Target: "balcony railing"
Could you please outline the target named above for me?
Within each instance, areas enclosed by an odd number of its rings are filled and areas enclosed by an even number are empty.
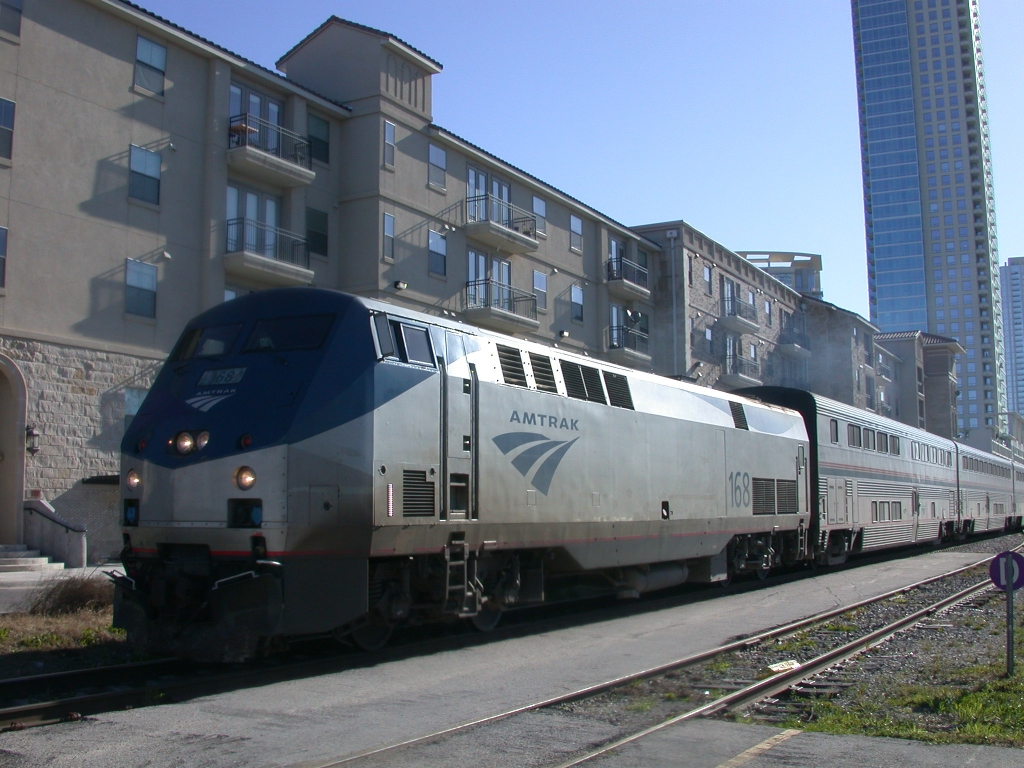
[[[753,305],[742,300],[736,297],[726,297],[722,299],[722,312],[724,316],[731,316],[741,318],[755,324],[757,323],[757,310]]]
[[[229,148],[248,146],[290,162],[307,169],[311,169],[311,160],[310,143],[307,139],[251,114],[243,114],[229,118]]]
[[[308,269],[309,259],[306,240],[296,234],[249,219],[239,218],[227,221],[226,253],[245,252],[296,265]]]
[[[624,280],[644,288],[648,288],[648,272],[647,268],[626,259],[620,258],[616,258],[607,261],[607,278],[609,281],[616,280]]]
[[[892,369],[889,365],[885,364],[879,364],[876,368],[877,375],[881,377],[885,378],[889,380],[893,380]]]
[[[466,309],[488,308],[501,310],[515,315],[533,320],[537,319],[537,308],[536,295],[490,279],[469,281],[466,286]]]
[[[637,352],[645,355],[649,355],[649,336],[634,329],[627,326],[614,326],[610,327],[609,344],[611,349],[631,349]]]
[[[788,344],[797,345],[804,349],[809,349],[809,336],[803,332],[790,328],[782,330],[780,336],[779,343],[784,345]]]
[[[536,240],[537,236],[537,222],[535,214],[520,208],[489,194],[484,194],[467,198],[467,221],[472,222],[479,222],[488,221]]]
[[[760,379],[760,365],[755,361],[735,355],[725,355],[722,359],[722,375],[732,374],[745,376],[754,379]]]

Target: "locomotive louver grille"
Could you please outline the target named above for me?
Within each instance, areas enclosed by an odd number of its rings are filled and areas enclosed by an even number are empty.
[[[408,470],[403,470],[403,517],[432,517],[435,513],[435,483],[427,480],[426,471]]]
[[[744,410],[742,404],[734,401],[729,401],[729,404],[735,427],[739,429],[749,430]]]
[[[603,372],[605,384],[608,392],[610,404],[613,406],[632,410],[634,408],[631,396],[628,380],[625,376],[618,374],[605,371]]]
[[[538,389],[546,392],[557,393],[557,387],[550,358],[546,356],[533,353],[529,353],[531,363],[533,370],[534,376]]]
[[[776,491],[775,482],[773,479],[751,478],[752,494],[751,498],[753,514],[775,514],[776,508]]]
[[[563,376],[565,381],[568,395],[573,398],[606,404],[601,381],[600,372],[596,369],[588,366],[584,366],[574,363],[563,361],[561,364]]]
[[[795,480],[780,480],[776,482],[777,510],[779,514],[798,514],[797,483]]]
[[[520,352],[518,349],[496,344],[504,382],[511,385],[523,387],[527,387],[528,385],[526,376]]]

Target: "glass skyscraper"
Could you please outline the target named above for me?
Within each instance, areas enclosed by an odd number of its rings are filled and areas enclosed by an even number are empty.
[[[1009,258],[1006,265],[1000,267],[1000,273],[1003,302],[1003,324],[1006,353],[1007,387],[1008,391],[1008,409],[1021,414],[1024,409],[1024,258]]]
[[[982,426],[1000,427],[1000,412],[1007,411],[1002,319],[987,112],[977,0],[851,0],[858,86],[871,320],[885,332],[923,330],[955,338],[966,350],[958,360],[958,427],[963,434]]]

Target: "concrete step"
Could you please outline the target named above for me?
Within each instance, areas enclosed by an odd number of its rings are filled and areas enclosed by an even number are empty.
[[[49,564],[51,561],[49,557],[39,557],[37,552],[37,555],[33,557],[6,557],[0,556],[0,566],[29,566],[45,564]]]
[[[7,560],[30,559],[40,558],[41,554],[39,550],[19,550],[6,552],[0,549],[0,562]]]
[[[59,563],[42,562],[44,563],[33,564],[5,565],[0,564],[0,573],[40,571],[47,571],[64,570],[64,563]]]
[[[3,556],[3,554],[13,552],[22,552],[27,550],[27,545],[23,544],[17,544],[13,545],[0,545],[0,556]]]

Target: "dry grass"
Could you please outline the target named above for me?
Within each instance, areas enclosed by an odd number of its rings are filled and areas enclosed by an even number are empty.
[[[112,627],[112,587],[103,580],[68,576],[56,578],[39,587],[28,602],[28,612],[0,614],[0,679],[126,662],[133,659],[122,632]]]
[[[114,590],[113,584],[109,579],[100,577],[85,578],[68,575],[52,579],[36,590],[30,603],[28,613],[39,616],[58,616],[85,611],[104,611],[112,606]]]

